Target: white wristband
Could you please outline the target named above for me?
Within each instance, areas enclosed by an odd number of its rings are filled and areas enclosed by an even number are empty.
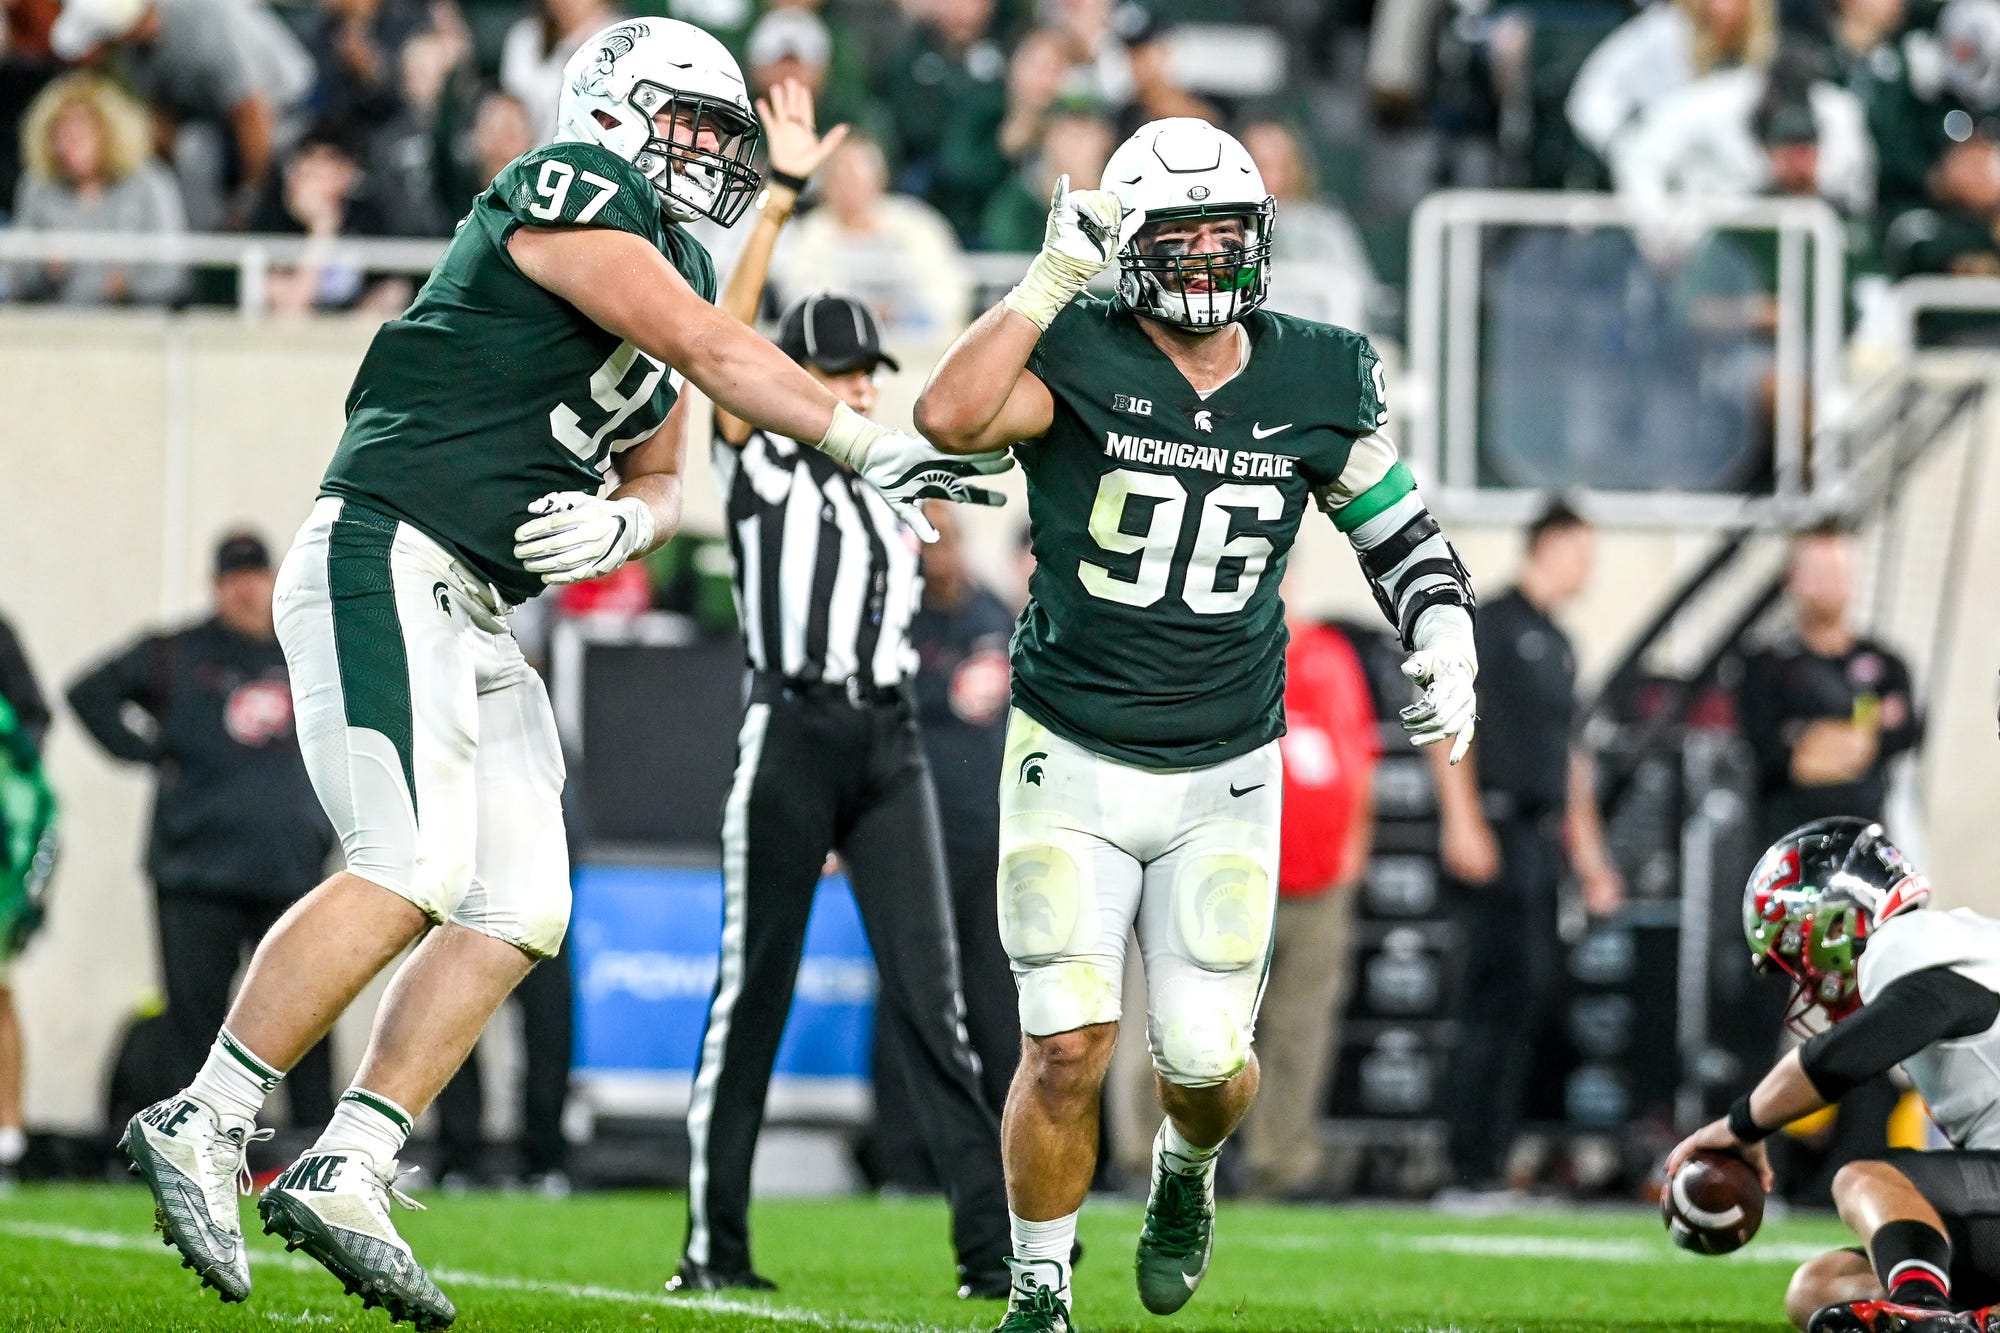
[[[855,412],[844,403],[836,403],[832,420],[817,447],[824,453],[858,472],[862,469],[870,447],[887,432],[885,428]]]
[[[1061,311],[1087,284],[1093,275],[1073,260],[1043,250],[1036,255],[1023,279],[1003,299],[1003,305],[1033,322],[1044,332]]]

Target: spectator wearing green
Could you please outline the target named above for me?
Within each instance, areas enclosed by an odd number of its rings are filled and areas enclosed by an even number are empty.
[[[1034,29],[1021,39],[1008,62],[1004,98],[997,106],[991,99],[971,98],[954,108],[942,136],[930,199],[947,216],[963,240],[976,241],[980,235],[987,201],[1006,185],[1009,175],[1038,152],[1046,121],[1056,107],[1071,62],[1063,38],[1049,29]]]
[[[787,4],[773,5],[751,28],[745,46],[747,82],[754,97],[768,97],[772,89],[787,79],[796,79],[812,92],[823,123],[844,123],[879,138],[891,128],[882,101],[870,93],[861,51],[842,29],[831,28],[816,11],[817,5]]]
[[[43,919],[43,898],[54,859],[56,802],[40,770],[40,748],[50,720],[50,712],[10,625],[0,618],[0,1188],[12,1183],[26,1148],[22,1101],[23,1063],[21,1033],[9,981],[10,964]]]
[[[881,88],[893,120],[900,187],[927,198],[943,211],[963,237],[967,234],[966,213],[976,215],[983,193],[961,200],[941,186],[940,168],[953,118],[964,114],[996,125],[1005,113],[1007,56],[992,36],[995,0],[934,0],[892,57]]]
[[[1907,41],[1900,79],[1883,86],[1869,104],[1869,123],[1882,163],[1879,196],[1882,217],[1892,217],[1929,201],[1931,174],[1954,144],[1966,141],[1985,123],[2000,117],[2000,0],[1953,0],[1940,11],[1935,34],[1916,33]]]
[[[991,251],[1029,253],[1039,250],[1043,242],[1050,199],[1057,179],[1067,175],[1071,190],[1097,189],[1105,163],[1117,142],[1113,126],[1104,118],[1085,110],[1059,110],[1046,124],[1040,149],[991,199],[984,213],[980,235],[980,247]]]

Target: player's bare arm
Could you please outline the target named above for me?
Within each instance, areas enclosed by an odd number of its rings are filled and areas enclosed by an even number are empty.
[[[1046,433],[1053,419],[1053,399],[1040,379],[1026,369],[1040,337],[1065,306],[1097,275],[1116,260],[1123,209],[1117,197],[1107,191],[1070,191],[1066,175],[1056,182],[1043,246],[1019,285],[975,322],[948,348],[919,398],[914,415],[918,429],[944,453],[970,454],[996,450]]]
[[[836,125],[824,135],[816,134],[811,91],[794,79],[776,84],[768,98],[755,103],[764,128],[769,170],[766,184],[753,206],[756,219],[737,262],[718,299],[718,307],[746,325],[754,325],[779,234],[790,217],[802,187],[847,136],[848,126]],[[727,446],[740,447],[753,431],[749,422],[719,407],[716,414],[716,434]]]
[[[853,468],[887,497],[925,541],[936,535],[913,502],[932,498],[986,504],[1001,502],[997,493],[964,483],[965,476],[1006,471],[1013,463],[1002,454],[946,463],[916,438],[897,434],[855,413],[769,341],[700,297],[654,247],[629,234],[596,228],[522,228],[509,239],[509,251],[525,276],[572,304],[595,323],[680,372],[721,407],[754,426],[810,443]]]

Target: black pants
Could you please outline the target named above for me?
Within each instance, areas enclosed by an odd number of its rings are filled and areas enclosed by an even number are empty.
[[[1498,1183],[1521,1120],[1542,1034],[1554,1010],[1562,981],[1557,911],[1562,859],[1557,828],[1552,820],[1495,821],[1501,864],[1496,879],[1483,885],[1450,884],[1458,903],[1466,953],[1459,1009],[1459,1032],[1447,1083],[1450,1157],[1460,1183],[1478,1186]]]
[[[226,1018],[232,983],[244,960],[291,905],[245,896],[199,894],[156,887],[156,912],[166,991],[168,1026],[173,1050],[172,1063],[179,1087],[194,1079]],[[303,1128],[324,1125],[333,1115],[334,1095],[329,1043],[323,1039],[288,1074],[284,1083],[292,1125]]]
[[[916,1117],[953,1209],[953,1243],[963,1272],[996,1270],[1010,1245],[996,1116],[985,1101],[963,1024],[959,972],[932,788],[915,723],[902,705],[851,706],[843,700],[782,697],[749,705],[739,738],[739,766],[724,813],[722,843],[725,901],[720,968],[688,1112],[691,1153],[688,1259],[728,1274],[750,1269],[748,1210],[752,1159],[776,1053],[791,1001],[808,917],[825,853],[837,849],[847,868],[880,977],[877,1005],[891,1017]]]
[[[968,1034],[981,1066],[981,1087],[988,1105],[997,1116],[1002,1111],[1021,1050],[1018,997],[1009,960],[997,934],[998,827],[994,820],[998,802],[982,812],[945,813],[945,857],[959,955]],[[878,1013],[874,1061],[875,1123],[869,1135],[864,1165],[874,1183],[918,1191],[935,1190],[939,1183],[922,1136],[903,1068],[906,1062],[897,1025],[886,1013]]]
[[[562,1126],[572,1073],[574,988],[568,953],[539,962],[510,996],[521,1006],[523,1028],[522,1129],[522,1169],[531,1175],[566,1170],[568,1150]],[[485,1101],[476,1048],[436,1100],[442,1158],[439,1171],[481,1176],[486,1168],[483,1126]]]
[[[2000,1151],[1986,1150],[1927,1151],[1892,1149],[1862,1155],[1866,1158],[1884,1161],[1901,1172],[1944,1221],[1952,1247],[1951,1270],[1952,1300],[1958,1309],[1975,1309],[2000,1302]]]

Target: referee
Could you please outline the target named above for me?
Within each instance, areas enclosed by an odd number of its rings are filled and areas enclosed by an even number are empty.
[[[915,537],[859,478],[814,448],[760,431],[718,410],[712,447],[730,526],[736,593],[750,673],[735,779],[722,816],[724,912],[721,961],[687,1116],[691,1156],[687,1248],[669,1290],[772,1289],[751,1267],[747,1218],[752,1160],[775,1055],[788,1013],[813,895],[828,850],[838,850],[848,869],[881,977],[880,1003],[896,1032],[916,1118],[951,1201],[961,1296],[1004,1297],[1008,1230],[996,1119],[982,1096],[978,1063],[968,1042],[934,795],[906,682],[915,658],[906,637],[920,591]],[[757,202],[758,219],[718,305],[748,323],[755,315],[777,234],[807,176],[845,134],[814,135],[809,94],[784,83],[762,104],[773,182]],[[795,304],[782,319],[778,344],[856,411],[873,410],[877,366],[893,368],[870,311],[851,299],[818,293]]]

